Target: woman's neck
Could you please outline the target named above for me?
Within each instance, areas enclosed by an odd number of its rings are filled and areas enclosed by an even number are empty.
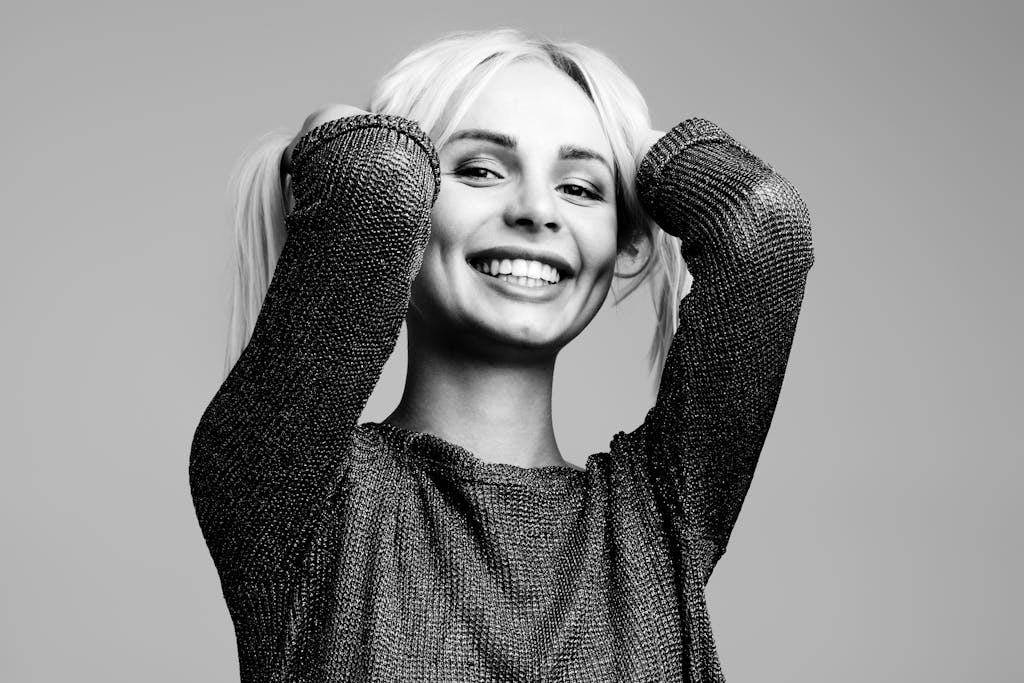
[[[551,400],[555,355],[547,355],[497,360],[490,354],[485,356],[463,349],[410,336],[408,365],[403,396],[398,406],[384,421],[410,430],[431,433],[468,450],[482,461],[528,467],[553,465],[572,466],[562,458],[553,433]]]

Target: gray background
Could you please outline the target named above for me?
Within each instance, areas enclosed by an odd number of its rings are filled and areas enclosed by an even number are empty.
[[[292,3],[177,4],[65,3],[6,7],[0,35],[3,133],[2,401],[4,472],[0,478],[3,536],[0,678],[6,681],[229,681],[237,678],[234,633],[187,492],[187,459],[193,429],[219,383],[226,328],[229,248],[224,190],[230,167],[245,145],[267,129],[298,126],[310,110],[331,100],[364,105],[376,78],[410,49],[451,29],[513,25],[594,45],[617,59],[647,95],[657,128],[696,114],[712,119],[768,161],[801,190],[814,220],[816,258],[778,411],[730,548],[709,584],[709,609],[729,681],[1019,681],[1023,574],[1020,530],[1021,308],[1022,11],[1012,3],[747,3],[594,4]],[[560,359],[554,399],[560,446],[575,463],[606,447],[614,431],[636,427],[653,400],[644,358],[655,320],[646,287],[617,309],[609,305]],[[384,417],[398,401],[405,361],[404,333],[363,418]]]

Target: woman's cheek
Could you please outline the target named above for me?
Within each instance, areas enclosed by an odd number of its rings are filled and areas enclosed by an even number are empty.
[[[447,186],[443,185],[431,213],[432,222],[437,229],[444,232],[460,232],[459,226],[473,222],[475,216],[479,215],[484,204],[479,193],[473,193],[472,189],[458,183],[452,183]]]
[[[602,211],[600,216],[588,216],[589,220],[580,221],[579,241],[584,258],[595,267],[602,270],[607,266],[613,268],[616,258],[617,236],[617,217],[613,208],[611,211]]]

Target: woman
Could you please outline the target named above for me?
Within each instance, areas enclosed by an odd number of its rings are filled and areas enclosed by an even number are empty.
[[[242,257],[228,376],[201,418],[193,441],[190,474],[196,510],[234,621],[243,680],[364,681],[722,681],[704,597],[704,587],[728,541],[774,412],[813,255],[807,209],[792,185],[713,122],[690,118],[664,134],[650,130],[645,104],[631,81],[607,58],[581,45],[544,43],[504,30],[451,35],[410,55],[381,81],[368,113],[338,105],[312,114],[297,135],[270,139],[251,153],[240,172],[239,231]],[[636,430],[614,434],[608,452],[590,455],[583,470],[566,463],[555,442],[551,421],[551,388],[556,354],[596,315],[616,275],[651,281],[661,308],[661,377],[656,402]],[[382,422],[356,423],[406,320],[410,361],[401,404]],[[695,276],[691,293],[678,302],[683,258]],[[246,311],[260,313],[248,341]]]

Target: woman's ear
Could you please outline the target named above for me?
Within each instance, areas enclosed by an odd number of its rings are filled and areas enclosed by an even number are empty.
[[[649,235],[642,231],[635,235],[630,243],[621,248],[617,254],[613,280],[610,288],[612,297],[616,305],[630,295],[633,291],[647,280],[651,272],[648,268],[650,260],[653,255],[653,245]]]
[[[636,231],[628,243],[618,250],[616,261],[615,276],[622,278],[632,278],[639,274],[644,268],[652,255],[652,246],[651,239],[648,233],[644,231]]]

